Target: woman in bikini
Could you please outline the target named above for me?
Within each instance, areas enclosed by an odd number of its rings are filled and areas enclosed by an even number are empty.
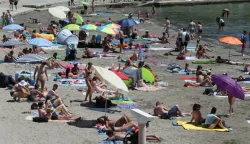
[[[76,74],[76,75],[71,72],[70,68],[66,68],[66,73],[65,71],[66,77],[66,78],[70,79],[69,78],[75,79],[80,78],[84,76],[84,73],[83,72],[79,74]]]
[[[45,85],[45,81],[47,80],[48,82],[48,78],[47,69],[48,68],[44,67],[48,65],[47,62],[42,62],[40,66],[36,66],[36,68],[34,74],[34,80],[36,80],[36,83],[38,86],[40,82],[41,86],[41,90],[44,91]],[[36,79],[36,75],[37,73],[37,77]]]
[[[215,57],[212,56],[208,56],[206,53],[204,48],[200,45],[197,51],[196,56],[198,59],[204,59],[202,58],[210,59]]]
[[[131,121],[129,117],[125,115],[123,116],[117,120],[111,120],[107,118],[109,117],[103,116],[98,118],[96,122],[103,125],[106,125],[106,123],[108,123],[107,125],[117,127],[120,127],[124,125],[125,124],[129,123]]]
[[[87,89],[86,95],[85,97],[85,101],[87,101],[88,96],[89,98],[89,103],[94,103],[92,102],[92,98],[93,90],[91,84],[93,77],[95,73],[95,71],[93,67],[91,66],[94,65],[90,62],[88,62],[88,63],[85,70],[85,80],[88,88]]]

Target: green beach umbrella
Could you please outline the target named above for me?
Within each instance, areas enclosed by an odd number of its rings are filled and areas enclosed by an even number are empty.
[[[79,31],[80,30],[80,26],[75,24],[69,24],[64,27],[63,28],[63,29],[67,29],[71,31]]]
[[[73,16],[76,20],[76,24],[77,24],[81,25],[84,21],[82,17],[82,15],[81,17],[78,13],[74,13]]]
[[[87,25],[83,25],[81,28],[81,30],[96,30],[97,28],[98,27],[92,24],[85,24]]]
[[[91,5],[87,2],[81,1],[80,3],[84,5],[88,6]]]

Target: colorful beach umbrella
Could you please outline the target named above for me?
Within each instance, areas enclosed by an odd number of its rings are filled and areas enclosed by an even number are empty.
[[[242,45],[243,43],[238,39],[234,37],[228,36],[226,37],[221,38],[220,37],[219,42],[226,44],[238,46],[238,45]]]
[[[84,5],[88,6],[91,5],[87,2],[81,1],[80,3]]]
[[[67,29],[71,31],[79,31],[80,30],[80,26],[75,24],[69,24],[64,27],[63,28],[63,29]]]
[[[2,29],[5,30],[14,31],[18,30],[22,30],[25,29],[21,26],[16,24],[10,24],[8,25],[3,27]]]
[[[49,8],[48,10],[51,15],[57,18],[62,19],[66,19],[66,15],[64,11],[63,12],[60,8],[54,7],[53,8]]]
[[[106,25],[105,26],[105,27],[112,28],[114,28],[119,29],[121,26],[117,24],[113,23],[111,23]]]
[[[135,20],[130,18],[126,18],[124,19],[123,19],[119,21],[118,22],[117,24],[121,25],[123,27],[128,27],[133,26],[138,24],[138,21]]]
[[[232,78],[225,75],[217,74],[216,75],[212,75],[212,82],[217,85],[218,89],[221,90],[225,91],[228,94],[235,97],[240,99],[243,100],[244,100],[245,96],[244,92],[241,86],[241,85],[238,84],[237,81],[233,80]]]
[[[84,21],[82,17],[82,15],[81,17],[78,13],[74,13],[73,16],[76,20],[76,24],[77,24],[81,25]]]
[[[54,46],[54,44],[46,39],[42,38],[34,38],[32,39],[31,39],[27,41],[28,43],[28,44],[39,47],[49,47]]]
[[[87,24],[85,25],[84,25],[80,28],[83,30],[96,30],[97,28],[98,27],[92,24]]]
[[[114,31],[114,29],[103,26],[101,26],[96,29],[99,31],[107,34],[114,35],[117,33]]]

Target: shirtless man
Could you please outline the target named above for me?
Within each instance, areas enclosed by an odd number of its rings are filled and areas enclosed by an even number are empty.
[[[169,34],[170,24],[171,24],[169,19],[168,18],[168,17],[165,18],[166,20],[165,32],[168,36],[169,39]]]
[[[48,81],[47,68],[44,66],[48,65],[47,62],[42,62],[40,66],[36,66],[36,68],[34,74],[34,80],[36,80],[36,84],[39,85],[40,82],[41,85],[41,90],[44,91],[45,83],[45,82],[47,78],[47,82]],[[36,73],[37,75],[37,80],[36,77]],[[46,75],[46,79],[45,79],[45,77]]]
[[[192,19],[191,21],[188,28],[190,32],[191,40],[195,39],[194,38],[194,34],[196,25]]]
[[[200,41],[201,39],[202,35],[201,37],[203,31],[203,27],[201,23],[202,22],[198,22],[197,29],[198,36]]]
[[[190,115],[190,112],[189,114],[187,113],[183,113],[180,109],[178,105],[173,106],[169,111],[165,106],[164,108],[163,104],[158,101],[156,103],[156,107],[154,109],[154,114],[155,116],[159,116],[162,119],[167,119],[174,116],[174,117],[181,116],[183,117],[186,116]]]
[[[225,17],[224,16],[226,12],[227,16],[228,17],[230,13],[229,9],[226,8],[222,10],[222,14],[221,17]]]
[[[153,41],[150,43],[155,43],[168,44],[166,43],[170,44],[170,41],[169,43],[167,36],[166,38],[166,33],[164,32],[163,31],[162,36],[160,39],[159,37],[160,41]]]
[[[6,56],[5,54],[4,61],[5,62],[14,62],[16,60],[14,56],[13,57],[14,53],[13,51],[10,51],[10,54],[9,52]]]
[[[71,72],[75,75],[77,75],[78,74],[80,70],[78,66],[78,64],[74,64],[74,66],[71,70]]]

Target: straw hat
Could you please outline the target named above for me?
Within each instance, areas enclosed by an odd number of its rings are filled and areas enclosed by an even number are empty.
[[[23,80],[17,84],[21,85],[19,86],[26,86],[27,84],[28,83],[24,81],[26,80]]]

